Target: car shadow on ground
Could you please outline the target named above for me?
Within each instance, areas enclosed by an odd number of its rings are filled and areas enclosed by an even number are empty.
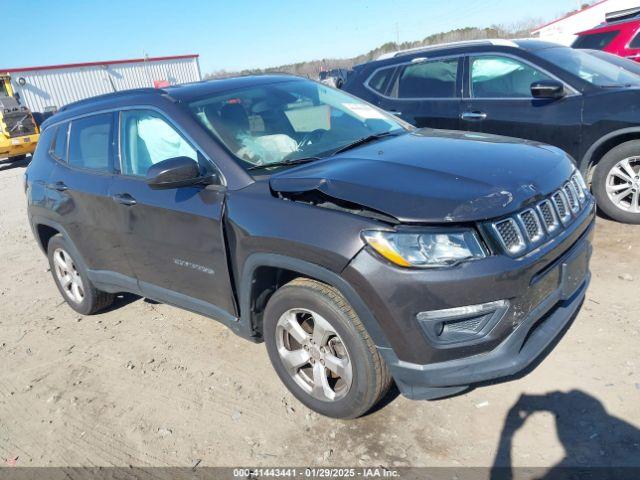
[[[522,395],[509,411],[505,420],[490,477],[491,480],[509,480],[520,477],[514,470],[511,457],[514,434],[523,427],[530,416],[537,412],[550,412],[554,418],[558,439],[564,448],[565,456],[560,462],[548,469],[536,469],[536,478],[548,480],[582,478],[633,478],[634,473],[640,473],[640,429],[608,413],[600,401],[579,389],[567,392],[557,391],[542,395]]]
[[[140,299],[141,297],[137,295],[129,293],[119,293],[115,295],[113,303],[103,310],[100,311],[101,314],[110,312],[116,310],[136,301]]]
[[[31,160],[30,155],[24,158],[16,161],[12,161],[7,159],[0,159],[0,172],[7,170],[10,170],[16,168],[23,167],[27,167]]]

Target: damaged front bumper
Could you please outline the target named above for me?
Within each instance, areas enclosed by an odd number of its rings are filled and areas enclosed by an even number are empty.
[[[388,349],[380,347],[379,351],[389,366],[400,390],[404,396],[414,399],[436,399],[462,392],[471,385],[497,379],[505,379],[525,372],[531,364],[541,361],[544,353],[548,353],[561,337],[576,315],[583,301],[590,279],[588,272],[581,285],[571,298],[563,299],[561,287],[530,313],[511,335],[492,351],[480,355],[426,365],[419,365],[400,360]]]
[[[342,274],[367,302],[387,337],[388,345],[379,345],[378,350],[388,365],[402,394],[412,399],[435,399],[458,393],[475,384],[516,376],[523,373],[555,345],[580,308],[590,279],[588,265],[591,254],[595,209],[592,205],[583,212],[573,228],[548,245],[523,258],[511,259],[501,256],[461,265],[457,268],[426,272],[396,268],[381,261],[365,248]]]

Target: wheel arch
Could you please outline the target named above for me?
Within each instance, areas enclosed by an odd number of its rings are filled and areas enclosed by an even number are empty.
[[[389,344],[377,321],[366,304],[352,286],[337,273],[313,263],[279,254],[265,253],[255,253],[248,258],[244,265],[241,278],[240,301],[241,321],[244,326],[245,331],[251,331],[258,339],[262,339],[262,314],[270,296],[281,286],[295,278],[302,277],[310,278],[327,284],[337,289],[347,300],[358,315],[376,345],[382,347],[389,347]]]
[[[61,233],[58,229],[47,224],[41,223],[35,224],[36,239],[40,247],[45,253],[47,252],[48,244],[52,237]]]
[[[63,226],[56,222],[47,218],[34,216],[31,220],[35,236],[39,246],[46,255],[47,253],[47,246],[52,237],[58,234],[62,235],[69,245],[71,255],[81,264],[83,268],[87,269],[87,265],[83,257],[80,253],[67,231]]]
[[[621,144],[631,140],[640,140],[640,127],[629,127],[611,132],[601,138],[589,147],[579,164],[579,169],[584,176],[587,182],[590,183],[592,179],[594,169],[604,155],[613,148]]]

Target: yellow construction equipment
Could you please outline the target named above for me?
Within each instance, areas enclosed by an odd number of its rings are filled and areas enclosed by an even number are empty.
[[[12,160],[22,159],[27,154],[31,154],[35,149],[39,136],[39,129],[31,111],[25,106],[21,105],[19,96],[15,94],[12,88],[9,75],[0,73],[0,159],[5,158]]]

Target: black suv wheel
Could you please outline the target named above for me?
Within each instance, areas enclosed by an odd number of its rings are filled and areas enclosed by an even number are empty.
[[[50,239],[47,249],[50,268],[57,287],[68,305],[77,312],[86,315],[93,314],[107,307],[112,303],[114,295],[96,289],[87,276],[83,266],[68,252],[72,250],[63,236],[59,234]]]
[[[264,335],[268,353],[276,371],[285,385],[302,403],[321,414],[337,418],[355,418],[367,412],[386,394],[391,383],[391,378],[387,367],[379,355],[374,344],[357,315],[343,296],[335,288],[311,279],[300,278],[292,281],[278,290],[269,300],[264,317]]]
[[[597,199],[598,206],[612,219],[625,223],[640,224],[640,141],[634,140],[618,145],[605,154],[597,165],[593,179],[593,192]]]

